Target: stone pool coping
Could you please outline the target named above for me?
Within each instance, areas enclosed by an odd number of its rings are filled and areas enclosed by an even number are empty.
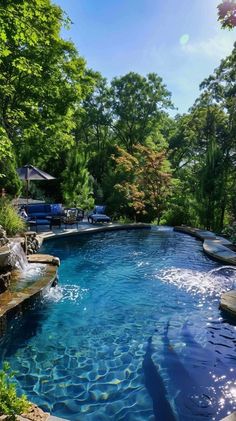
[[[227,247],[233,244],[228,240],[211,232],[199,229],[186,226],[177,226],[173,228],[175,231],[185,233],[195,237],[203,241],[203,249],[205,253],[211,257],[224,263],[236,266],[236,253]]]
[[[223,237],[219,236],[214,233],[207,231],[199,229],[186,226],[177,226],[173,228],[175,231],[187,234],[195,237],[203,241],[203,249],[206,254],[212,258],[225,264],[236,266],[236,253],[228,248],[232,243]],[[222,294],[220,301],[220,308],[225,311],[231,316],[236,317],[236,290],[232,290]]]
[[[41,244],[46,240],[50,240],[58,238],[63,237],[75,236],[79,234],[91,234],[99,232],[114,231],[116,230],[151,229],[151,224],[143,223],[132,223],[122,224],[116,223],[100,224],[102,223],[92,225],[85,222],[81,222],[77,228],[66,229],[56,228],[52,231],[41,232],[37,234],[37,236]]]
[[[48,420],[46,421],[70,421],[68,420],[63,418],[59,418],[54,416],[49,416]],[[23,416],[18,416],[17,419],[17,421],[29,421],[29,419],[27,418],[21,417]]]
[[[213,258],[223,262],[224,263],[236,266],[236,253],[228,248],[232,243],[225,238],[208,231],[186,226],[174,226],[174,231],[180,232],[191,235],[203,241],[203,249],[206,254]],[[82,222],[77,228],[65,229],[64,230],[60,228],[49,231],[38,233],[37,237],[38,237],[41,245],[44,241],[56,239],[57,238],[73,236],[84,234],[92,234],[94,233],[118,230],[141,229],[151,229],[152,224],[142,223],[133,223],[125,224],[113,223],[92,225],[88,223]]]

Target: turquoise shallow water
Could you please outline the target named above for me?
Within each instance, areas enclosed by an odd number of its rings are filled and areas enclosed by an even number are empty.
[[[209,260],[202,252],[202,244],[194,238],[164,228],[147,230],[112,232],[57,240],[46,243],[41,251],[60,257],[59,286],[47,292],[41,302],[37,302],[26,316],[13,321],[11,331],[1,342],[1,359],[8,359],[12,367],[18,371],[17,378],[19,389],[27,394],[30,399],[55,415],[72,420],[84,421],[123,420],[128,421],[219,420],[236,409],[236,389],[235,378],[236,354],[235,327],[226,320],[218,309],[219,297],[222,292],[231,289],[235,285],[236,271]]]

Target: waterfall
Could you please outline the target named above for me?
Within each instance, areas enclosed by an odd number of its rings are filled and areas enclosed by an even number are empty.
[[[27,258],[20,243],[15,243],[15,242],[10,244],[11,253],[10,254],[10,265],[14,268],[19,270],[24,271],[26,270],[29,264],[28,263]]]

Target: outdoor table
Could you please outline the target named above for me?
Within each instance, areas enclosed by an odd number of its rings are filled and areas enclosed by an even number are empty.
[[[47,216],[46,219],[48,219],[50,222],[50,229],[54,226],[59,226],[57,227],[61,228],[62,216],[58,215],[54,215],[56,216]]]

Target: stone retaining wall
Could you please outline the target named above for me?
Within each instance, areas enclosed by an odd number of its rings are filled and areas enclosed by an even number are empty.
[[[1,247],[9,243],[9,241],[6,235],[6,232],[0,224],[0,247]]]
[[[8,289],[10,285],[11,273],[9,270],[8,272],[0,274],[0,294],[4,292]]]
[[[37,233],[33,232],[30,231],[25,233],[25,236],[21,243],[24,251],[27,254],[25,255],[29,255],[37,253],[40,247],[40,243],[37,237]]]

